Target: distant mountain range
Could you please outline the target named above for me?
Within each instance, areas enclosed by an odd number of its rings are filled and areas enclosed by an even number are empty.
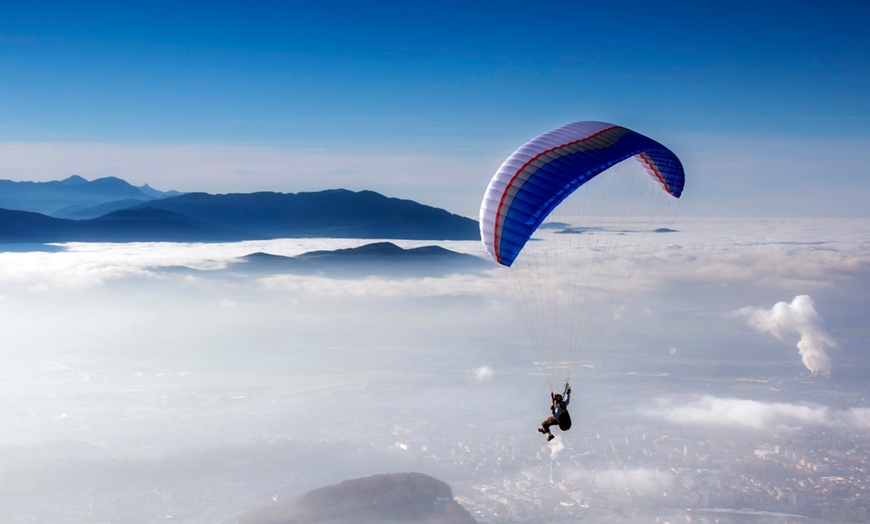
[[[204,193],[161,192],[147,186],[135,187],[120,179],[105,178],[89,182],[78,176],[61,181],[36,183],[0,180],[0,243],[36,243],[82,241],[203,241],[208,242],[284,238],[367,238],[441,240],[475,240],[479,238],[477,221],[412,201],[386,197],[375,192],[338,189],[301,193],[279,193],[267,192],[215,195]]]
[[[0,208],[11,210],[30,211],[56,218],[83,219],[95,218],[110,212],[131,207],[147,201],[181,195],[176,191],[158,191],[147,185],[136,187],[119,178],[109,177],[88,181],[76,174],[60,181],[39,182],[0,180]]]

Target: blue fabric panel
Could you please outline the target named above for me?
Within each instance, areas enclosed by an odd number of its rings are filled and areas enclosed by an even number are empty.
[[[655,164],[670,192],[675,197],[679,197],[683,190],[684,174],[682,166],[674,154],[657,142],[637,133],[629,131],[610,147],[572,153],[553,160],[539,168],[519,189],[505,217],[499,248],[502,264],[510,266],[533,233],[559,203],[574,191],[609,167],[640,153],[646,153],[649,159]]]

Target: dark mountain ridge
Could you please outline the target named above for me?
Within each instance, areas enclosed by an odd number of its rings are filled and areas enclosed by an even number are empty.
[[[470,240],[480,238],[476,221],[412,201],[387,197],[372,191],[352,191],[344,189],[331,189],[317,192],[285,193],[267,192],[213,195],[205,193],[189,193],[181,196],[144,203],[134,209],[151,208],[175,212],[189,217],[193,220],[220,230],[258,238],[301,237],[346,238],[380,238]]]
[[[26,243],[93,242],[168,241],[182,242],[240,240],[239,238],[213,230],[198,224],[183,215],[159,210],[127,210],[110,214],[91,220],[74,220],[53,218],[38,213],[0,209],[0,243]]]
[[[213,195],[205,193],[192,193],[140,202],[130,207],[85,220],[62,219],[26,211],[5,209],[0,212],[0,243],[95,241],[122,242],[139,241],[211,242],[287,238],[379,238],[433,240],[478,240],[479,234],[476,221],[412,201],[386,197],[372,191],[353,192],[342,188],[317,192],[297,193],[275,193],[269,192]],[[68,180],[46,184],[82,186],[78,181]],[[104,185],[120,185],[115,181],[108,180]],[[99,206],[113,205],[105,202]]]
[[[269,504],[240,517],[237,522],[244,524],[264,524],[352,523],[364,524],[377,523],[476,524],[474,517],[454,500],[450,486],[442,481],[421,473],[397,473],[376,475],[350,480],[308,492],[294,502]]]
[[[233,270],[263,273],[322,274],[334,277],[356,278],[375,275],[398,277],[442,276],[459,272],[472,272],[491,268],[491,263],[477,256],[455,252],[438,246],[425,246],[416,248],[404,249],[390,242],[378,242],[358,247],[328,251],[312,251],[293,257],[289,257],[259,252],[242,257],[243,264],[234,266]]]

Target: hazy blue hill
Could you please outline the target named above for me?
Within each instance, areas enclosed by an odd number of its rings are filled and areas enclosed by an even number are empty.
[[[53,218],[37,213],[0,209],[0,243],[41,243],[78,241],[89,242],[167,241],[204,241],[237,240],[238,236],[198,224],[183,215],[154,209],[118,211],[96,219],[79,221]]]
[[[453,499],[451,487],[442,481],[421,473],[398,473],[377,475],[350,480],[308,492],[293,503],[267,505],[240,517],[237,521],[242,524],[297,524],[320,523],[326,524],[351,523],[366,524],[390,522],[400,524],[420,523],[433,524],[476,524],[474,517]]]
[[[343,277],[354,278],[373,275],[390,276],[441,276],[452,273],[477,271],[492,267],[491,263],[479,257],[456,252],[436,246],[427,246],[409,249],[404,249],[390,242],[378,242],[354,248],[342,249],[330,251],[315,251],[302,254],[295,257],[288,257],[259,252],[242,257],[244,265],[233,268],[253,272],[307,274],[319,273],[333,277]]]
[[[185,215],[164,210],[149,208],[133,208],[107,214],[95,219],[77,222],[78,229],[76,239],[82,241],[111,241],[115,242],[136,241],[159,241],[182,242],[205,241],[225,241],[242,240],[244,236],[202,224]]]
[[[32,212],[0,209],[0,243],[35,243],[69,241],[75,237],[76,224],[71,221],[51,218],[42,214]]]
[[[102,216],[106,214],[136,206],[145,202],[141,199],[126,199],[122,200],[116,200],[89,207],[84,207],[75,205],[59,210],[51,215],[57,218],[64,218],[76,220],[85,220]]]
[[[36,212],[50,216],[58,217],[111,202],[136,200],[143,201],[179,195],[176,191],[164,192],[157,191],[148,186],[136,187],[119,178],[109,177],[88,181],[79,176],[75,175],[63,180],[46,182],[39,182],[0,180],[0,208],[15,210]]]
[[[136,188],[118,178],[105,178],[89,182],[78,176],[61,181],[39,183],[0,181],[0,207],[10,211],[0,216],[0,243],[91,241],[230,241],[297,237],[344,238],[385,238],[431,240],[478,240],[479,234],[476,221],[412,201],[386,197],[371,191],[356,192],[340,189],[295,194],[267,192],[217,195],[193,193],[153,199],[159,193],[149,187]]]
[[[186,215],[201,223],[248,233],[251,238],[307,237],[334,238],[390,238],[440,240],[474,240],[479,238],[479,229],[476,221],[412,201],[386,197],[376,192],[367,191],[353,192],[342,188],[317,192],[289,193],[261,192],[257,193],[213,195],[204,193],[194,193],[148,202],[139,206],[162,209]]]
[[[142,185],[144,186],[139,186],[136,188],[148,197],[152,199],[158,199],[171,197],[180,195],[184,193],[177,191],[173,190],[167,191],[163,191],[157,190],[153,188],[147,184]]]

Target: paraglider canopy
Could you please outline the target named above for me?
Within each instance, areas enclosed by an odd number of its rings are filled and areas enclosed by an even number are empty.
[[[669,195],[679,198],[684,187],[684,171],[681,163],[674,153],[654,140],[618,125],[593,121],[582,121],[566,125],[538,136],[515,151],[502,165],[490,182],[481,205],[480,216],[481,237],[488,252],[499,264],[510,266],[531,236],[555,207],[577,189],[607,169],[633,156]]]
[[[683,192],[685,178],[683,165],[673,152],[655,140],[619,125],[595,121],[580,121],[541,134],[521,146],[506,159],[490,181],[481,204],[479,222],[482,242],[493,259],[501,266],[532,339],[540,363],[553,391],[559,373],[568,379],[599,332],[605,318],[619,316],[620,292],[625,290],[635,264],[658,231],[673,231],[663,226],[673,203]]]

